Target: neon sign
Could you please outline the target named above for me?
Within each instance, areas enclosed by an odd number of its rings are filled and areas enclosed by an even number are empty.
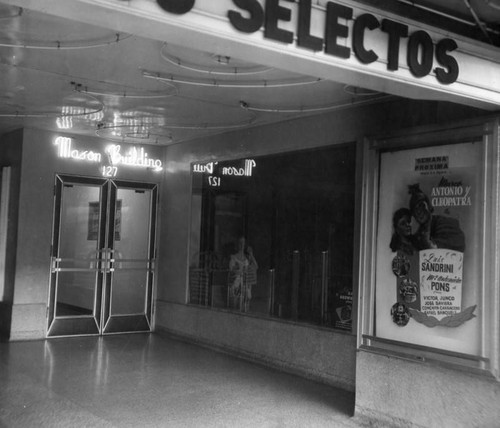
[[[252,159],[244,159],[244,166],[219,166],[218,162],[211,162],[204,164],[193,164],[193,173],[206,174],[208,175],[208,184],[212,187],[220,187],[221,183],[221,176],[250,177],[253,175],[253,170],[256,166],[256,161]]]
[[[119,165],[129,166],[150,169],[156,172],[163,170],[163,164],[161,159],[150,158],[148,154],[143,147],[138,148],[134,146],[122,153],[122,145],[112,144],[106,147],[103,153],[97,152],[90,150],[83,150],[74,146],[72,138],[59,136],[55,139],[54,144],[58,147],[57,156],[63,159],[71,159],[84,162],[102,164],[101,171],[102,175],[108,177],[113,177],[117,175]]]
[[[58,147],[58,157],[62,158],[80,160],[90,162],[94,162],[101,163],[102,159],[102,154],[91,151],[74,149],[72,145],[72,139],[65,137],[58,137],[55,141],[55,143]]]
[[[116,165],[121,164],[125,165],[136,166],[154,169],[156,172],[162,170],[162,161],[159,159],[152,159],[148,157],[148,153],[142,147],[138,149],[136,147],[132,147],[126,154],[121,154],[121,145],[110,145],[105,149],[111,164]]]

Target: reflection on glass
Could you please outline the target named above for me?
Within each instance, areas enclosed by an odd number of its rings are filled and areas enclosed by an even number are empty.
[[[92,205],[99,207],[100,195],[100,188],[96,186],[79,185],[63,186],[59,246],[59,266],[61,270],[58,275],[56,302],[56,316],[67,316],[92,315],[94,311],[95,292],[97,271],[96,267],[98,252],[97,232],[99,227],[99,208],[96,217]],[[93,232],[95,226],[95,238]]]
[[[138,314],[144,314],[146,309],[146,297],[148,277],[150,213],[151,207],[151,191],[119,188],[117,192],[117,202],[115,210],[114,252],[113,250],[114,265],[113,282],[111,300],[111,315]]]
[[[190,253],[189,299],[192,304],[244,311],[347,330],[351,330],[355,170],[355,146],[347,145],[317,150],[206,164],[193,164],[193,184]],[[239,263],[234,262],[234,254],[239,254]],[[239,273],[235,274],[235,265],[239,266]],[[253,263],[259,269],[251,269]]]

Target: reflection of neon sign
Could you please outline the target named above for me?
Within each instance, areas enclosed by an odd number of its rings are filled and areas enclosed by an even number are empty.
[[[193,167],[193,172],[198,173],[204,173],[213,174],[214,168],[214,166],[218,164],[218,162],[211,162],[207,164],[194,164]]]
[[[256,165],[256,164],[255,160],[246,159],[244,168],[231,167],[223,167],[222,170],[222,175],[246,176],[248,177],[252,176],[252,173],[253,169]]]
[[[101,167],[101,172],[103,176],[116,176],[118,171],[118,166],[123,165],[151,169],[155,171],[161,171],[163,168],[161,159],[151,159],[143,147],[138,148],[134,146],[122,154],[120,145],[109,145],[105,150],[105,157],[101,153],[88,150],[81,150],[73,146],[73,139],[66,137],[57,137],[54,143],[58,148],[58,157],[61,158],[100,164],[103,163],[103,159],[107,159],[109,164]]]
[[[206,164],[193,164],[193,172],[195,173],[208,174],[208,184],[213,187],[219,187],[221,184],[221,180],[220,175],[225,176],[251,177],[253,173],[253,170],[256,166],[256,161],[252,159],[245,159],[244,166],[222,166],[218,167],[218,162],[210,162]]]

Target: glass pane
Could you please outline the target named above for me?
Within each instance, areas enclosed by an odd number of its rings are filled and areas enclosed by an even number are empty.
[[[140,314],[145,314],[148,279],[148,272],[151,205],[152,192],[148,190],[140,190],[120,188],[117,191],[117,198],[115,212],[114,250],[113,254],[115,261],[111,297],[111,315]]]
[[[148,278],[148,273],[146,269],[137,268],[138,263],[122,263],[123,268],[117,268],[113,275],[113,280],[111,304],[111,315],[144,314],[146,306],[146,294]],[[140,265],[144,266],[144,263]]]
[[[59,268],[64,270],[58,273],[56,303],[56,316],[93,315],[97,274],[98,239],[100,223],[99,209],[100,199],[100,187],[96,186],[80,185],[64,185],[61,206],[61,217],[59,241]]]
[[[56,316],[67,316],[92,315],[94,306],[96,274],[95,272],[90,271],[88,272],[60,272],[58,276],[59,285],[58,290],[57,297]]]
[[[355,144],[292,153],[193,165],[192,229],[190,250],[190,303],[206,306],[226,308],[349,330],[351,326],[355,171]]]

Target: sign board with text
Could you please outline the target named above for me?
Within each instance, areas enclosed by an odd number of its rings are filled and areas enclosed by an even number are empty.
[[[299,73],[411,98],[440,99],[495,110],[500,103],[500,53],[496,47],[477,42],[430,25],[423,24],[372,6],[349,0],[329,1],[241,0],[136,0],[128,2],[76,0],[70,4],[64,0],[8,0],[6,2],[60,16],[110,28],[111,23],[118,30],[164,42],[248,61]],[[74,12],[76,6],[79,12],[77,17]]]

